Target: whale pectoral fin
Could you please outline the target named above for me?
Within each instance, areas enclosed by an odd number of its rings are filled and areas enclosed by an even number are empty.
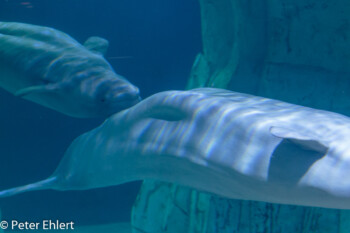
[[[100,37],[93,36],[88,38],[83,45],[84,45],[84,47],[93,52],[101,55],[105,55],[109,46],[109,42],[105,39]]]
[[[31,86],[21,89],[17,90],[14,94],[16,96],[23,97],[23,96],[35,93],[50,92],[54,91],[56,88],[56,86],[54,85],[39,85],[35,86]]]
[[[329,147],[316,138],[311,136],[307,134],[303,134],[295,130],[292,130],[288,128],[280,127],[276,127],[274,126],[270,128],[270,133],[275,136],[284,139],[289,140],[290,142],[302,147],[308,150],[316,151],[324,154],[328,151]]]

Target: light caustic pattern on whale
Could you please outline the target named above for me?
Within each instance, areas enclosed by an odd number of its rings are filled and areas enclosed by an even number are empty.
[[[48,179],[28,185],[0,192],[0,198],[27,191],[46,189],[66,190],[85,189],[115,185],[139,179],[153,179],[180,184],[229,198],[263,201],[277,203],[350,209],[350,181],[348,177],[350,165],[350,145],[347,140],[350,136],[350,118],[339,114],[295,105],[275,100],[218,89],[203,88],[187,91],[169,91],[156,94],[144,100],[131,108],[113,115],[97,128],[79,137],[71,144],[57,169]]]
[[[115,72],[103,56],[108,46],[108,41],[98,37],[90,37],[83,46],[65,33],[51,28],[19,23],[5,22],[0,22],[0,87],[16,95],[71,116],[78,117],[105,117],[132,106],[140,101],[139,90],[127,80]]]

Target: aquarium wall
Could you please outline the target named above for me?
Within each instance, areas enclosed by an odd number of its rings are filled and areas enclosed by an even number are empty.
[[[227,88],[231,90],[273,98],[312,107],[329,110],[350,115],[349,97],[350,80],[349,82],[350,45],[349,41],[350,31],[349,21],[350,4],[345,0],[320,1],[316,0],[299,0],[295,1],[283,0],[264,1],[228,0],[200,0],[203,48],[201,53],[197,55],[193,65],[187,88],[202,87],[206,86]],[[350,213],[346,210],[340,210],[281,205],[260,202],[229,200],[171,184],[149,181],[145,181],[134,205],[132,216],[133,232],[184,232],[219,233],[294,232],[342,233],[349,232]]]

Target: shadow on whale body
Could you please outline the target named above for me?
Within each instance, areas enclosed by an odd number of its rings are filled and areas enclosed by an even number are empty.
[[[116,185],[134,180],[151,179],[176,183],[228,198],[261,201],[276,203],[346,209],[350,209],[350,180],[346,179],[349,170],[350,158],[347,153],[350,149],[346,139],[350,137],[350,118],[339,114],[308,108],[279,101],[213,88],[202,88],[188,91],[167,91],[156,94],[128,109],[113,115],[97,128],[80,136],[70,145],[55,172],[46,180],[0,192],[0,197],[11,196],[23,192],[46,189],[65,190],[81,190]]]
[[[134,105],[140,101],[139,89],[115,72],[103,56],[108,47],[108,41],[99,37],[91,37],[82,45],[66,34],[51,28],[19,23],[0,22],[0,86],[11,93],[73,117],[106,117]]]

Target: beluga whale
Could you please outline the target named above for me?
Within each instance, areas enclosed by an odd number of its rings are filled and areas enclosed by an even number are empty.
[[[345,209],[350,209],[350,142],[350,118],[336,113],[296,105],[276,100],[214,88],[202,88],[185,91],[165,91],[149,97],[132,107],[111,116],[100,126],[76,138],[69,147],[59,165],[50,177],[45,180],[0,192],[0,198],[28,191],[47,189],[64,190],[81,190],[116,185],[135,180],[150,179],[171,182],[228,198],[261,201],[275,203]]]
[[[70,116],[83,118],[92,117],[106,117],[134,105],[140,101],[139,89],[123,77],[117,74],[103,56],[108,46],[108,41],[99,37],[91,37],[82,45],[67,34],[52,28],[13,22],[0,22],[0,87],[13,94],[32,101]]]

